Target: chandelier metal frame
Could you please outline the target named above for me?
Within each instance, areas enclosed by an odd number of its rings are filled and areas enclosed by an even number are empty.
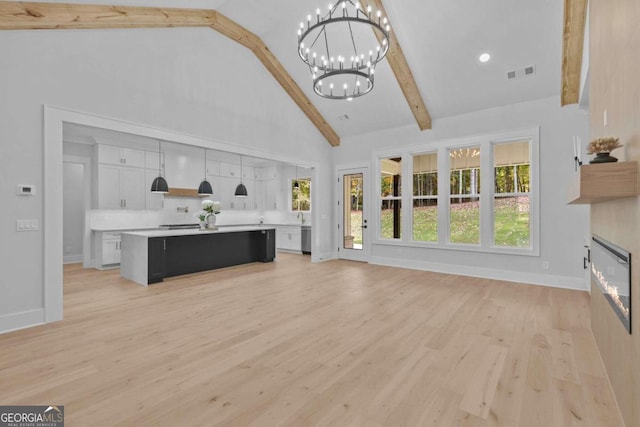
[[[359,2],[345,0],[329,6],[328,12],[322,15],[320,9],[316,10],[315,20],[308,14],[307,23],[301,22],[298,31],[298,54],[302,61],[309,67],[313,80],[313,90],[319,96],[330,99],[345,99],[350,100],[368,93],[374,88],[374,79],[375,67],[386,55],[389,48],[390,26],[386,17],[382,17],[381,10],[373,14],[371,6],[367,7],[366,11],[361,7]],[[353,52],[349,61],[340,53],[337,57],[332,55],[327,35],[327,27],[331,25],[347,25]],[[363,24],[368,25],[378,34],[381,41],[374,50],[370,49],[368,53],[358,51],[353,33],[352,24]],[[341,88],[335,88],[333,84],[323,86],[323,81],[342,75],[346,76],[345,82]],[[315,49],[317,42],[323,43],[326,54],[319,57]],[[305,42],[311,34],[315,35],[314,40],[305,47]],[[354,82],[350,88],[346,80]]]

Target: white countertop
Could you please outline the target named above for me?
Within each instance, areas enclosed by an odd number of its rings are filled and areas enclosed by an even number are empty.
[[[264,225],[262,226],[222,226],[215,230],[186,229],[178,230],[155,230],[131,232],[124,232],[123,234],[149,238],[160,237],[185,236],[186,235],[201,235],[238,232],[252,231],[256,231],[276,228],[274,226]]]
[[[120,231],[139,230],[157,230],[161,228],[158,226],[138,226],[126,227],[119,226],[121,227],[92,227],[91,230],[94,231],[105,232],[109,232],[113,231],[116,232]]]

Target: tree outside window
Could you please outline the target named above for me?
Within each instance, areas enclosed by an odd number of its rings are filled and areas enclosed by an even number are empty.
[[[291,211],[311,211],[311,178],[297,178],[291,180],[291,185],[290,189],[291,197]]]

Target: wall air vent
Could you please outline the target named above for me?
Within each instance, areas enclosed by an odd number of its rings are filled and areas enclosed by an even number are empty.
[[[513,80],[520,79],[526,77],[530,77],[534,75],[535,75],[536,71],[535,65],[531,65],[531,66],[524,67],[519,69],[507,71],[507,79],[509,80]]]

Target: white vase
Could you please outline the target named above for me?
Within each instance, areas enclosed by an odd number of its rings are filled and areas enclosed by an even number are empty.
[[[207,223],[205,221],[201,221],[199,225],[200,225],[200,229],[203,230],[206,228]]]
[[[207,218],[207,228],[212,229],[216,228],[215,227],[216,221],[216,215],[214,214],[210,214]]]

